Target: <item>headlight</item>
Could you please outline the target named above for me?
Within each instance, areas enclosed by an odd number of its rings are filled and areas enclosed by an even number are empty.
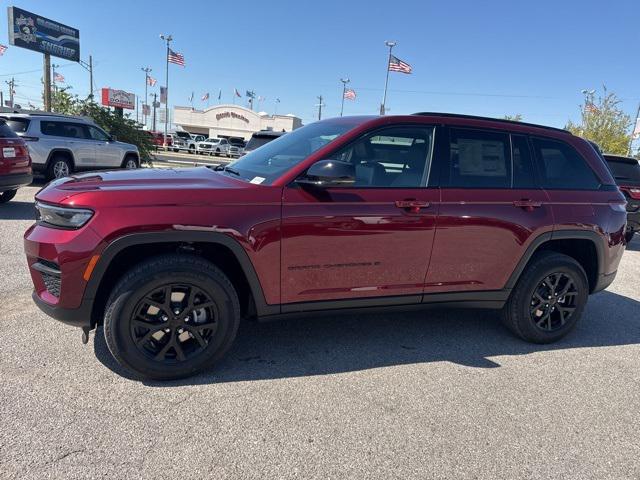
[[[43,223],[62,228],[76,229],[86,224],[93,215],[93,211],[86,209],[54,206],[36,202],[36,209],[38,213],[38,220]]]

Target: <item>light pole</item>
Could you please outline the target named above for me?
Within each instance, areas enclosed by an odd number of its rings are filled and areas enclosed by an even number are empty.
[[[634,133],[636,132],[636,128],[638,128],[638,122],[640,119],[640,105],[639,103],[636,113],[635,121],[632,126],[632,132],[629,143],[627,155],[630,156],[632,155],[632,146],[634,138]]]
[[[345,100],[346,86],[350,81],[350,79],[348,78],[342,78],[339,80],[343,83],[343,87],[341,105],[340,116],[342,117],[343,115],[344,101]]]
[[[149,73],[153,70],[149,67],[141,67],[141,70],[145,72],[145,89],[144,104],[146,104],[148,100],[148,91],[149,77]],[[147,125],[147,116],[145,112],[143,106],[143,114],[145,128]]]
[[[166,62],[165,101],[165,117],[164,140],[164,145],[166,148],[167,144],[166,144],[168,133],[168,123],[169,111],[168,93],[169,61],[170,43],[173,39],[171,35],[160,34],[160,39],[166,42]]]
[[[391,58],[392,53],[392,48],[398,43],[394,41],[386,41],[385,44],[389,48],[389,52],[387,61],[386,70],[386,77],[384,90],[382,103],[380,109],[380,115],[385,115],[385,107],[386,101],[387,91],[389,76],[389,65]]]
[[[588,109],[588,105],[592,103],[590,99],[594,95],[595,91],[594,89],[582,89],[581,92],[584,96],[584,107],[583,114],[582,131],[581,133],[583,136],[588,122],[589,116],[585,115],[584,112],[588,112],[592,111]]]

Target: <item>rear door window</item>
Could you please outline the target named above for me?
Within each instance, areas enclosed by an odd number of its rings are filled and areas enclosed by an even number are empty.
[[[511,188],[512,176],[510,144],[509,135],[505,133],[477,130],[450,128],[450,153],[448,175],[448,186],[455,188]]]
[[[583,157],[570,145],[561,141],[539,138],[532,138],[535,153],[538,160],[542,186],[548,189],[589,190],[595,190],[599,188],[600,182]]]

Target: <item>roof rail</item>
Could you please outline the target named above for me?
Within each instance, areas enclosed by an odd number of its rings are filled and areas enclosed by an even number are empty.
[[[518,121],[512,120],[488,117],[478,116],[463,114],[433,112],[432,112],[417,112],[412,115],[431,116],[458,118],[484,120],[515,125],[520,125],[550,130],[560,132],[571,134],[571,132],[565,129]]]

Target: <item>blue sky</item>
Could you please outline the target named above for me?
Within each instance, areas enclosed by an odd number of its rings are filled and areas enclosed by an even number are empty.
[[[187,67],[170,66],[170,104],[187,105],[191,91],[195,92],[194,107],[206,106],[198,98],[208,90],[214,104],[220,87],[223,101],[230,102],[234,87],[244,93],[248,88],[267,99],[260,108],[272,113],[276,96],[281,99],[277,113],[294,113],[308,123],[316,117],[316,96],[323,94],[326,116],[339,115],[341,90],[340,77],[348,76],[357,94],[356,102],[346,102],[345,114],[369,114],[378,112],[384,84],[387,51],[383,41],[396,39],[395,55],[413,65],[413,75],[391,74],[387,105],[392,115],[420,111],[447,111],[492,116],[521,113],[526,121],[559,126],[577,117],[583,88],[601,88],[603,83],[623,100],[623,108],[633,116],[640,100],[640,26],[640,1],[630,0],[604,2],[592,0],[402,1],[244,1],[119,1],[100,2],[18,0],[2,3],[0,25],[6,25],[6,4],[14,5],[80,29],[82,58],[94,57],[96,87],[108,86],[144,94],[144,74],[139,68],[149,65],[159,85],[164,83],[164,48],[158,33],[172,33],[174,49],[185,55]],[[6,80],[16,73],[18,103],[40,102],[42,55],[12,46],[0,60],[0,87],[7,93]],[[79,66],[56,58],[72,91],[84,96],[88,91],[88,73]],[[2,28],[0,43],[7,45],[7,31]]]

